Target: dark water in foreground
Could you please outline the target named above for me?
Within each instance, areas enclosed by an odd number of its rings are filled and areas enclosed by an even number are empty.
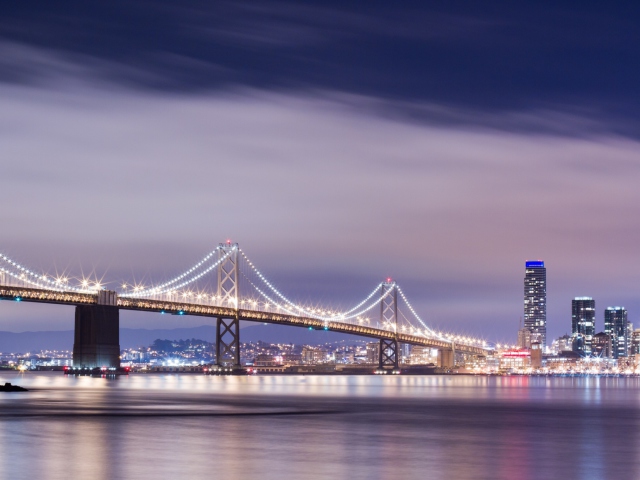
[[[163,375],[133,375],[113,380],[65,377],[60,373],[52,373],[0,374],[0,379],[33,389],[26,393],[0,393],[0,478],[67,479],[329,479],[575,479],[640,479],[640,378],[418,377],[316,377],[306,376],[218,377]]]

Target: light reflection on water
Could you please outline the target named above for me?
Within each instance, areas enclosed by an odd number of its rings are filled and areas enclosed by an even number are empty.
[[[157,478],[272,479],[359,478],[502,479],[563,478],[567,479],[638,478],[640,474],[638,445],[640,378],[465,377],[437,376],[297,376],[207,377],[200,375],[132,375],[115,379],[67,377],[57,372],[0,375],[0,379],[31,388],[29,393],[0,393],[0,478],[89,478],[94,479]]]

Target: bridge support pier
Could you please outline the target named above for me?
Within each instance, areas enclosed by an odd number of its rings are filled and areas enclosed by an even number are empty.
[[[230,364],[237,368],[241,367],[240,356],[240,349],[239,334],[240,330],[239,323],[237,316],[232,319],[217,318],[216,341],[216,365],[223,366]]]
[[[438,367],[443,368],[453,368],[455,365],[455,353],[453,349],[449,350],[438,350]]]
[[[73,366],[78,367],[86,367],[90,368],[103,367],[120,367],[119,322],[119,310],[116,306],[104,305],[76,305],[73,356]]]
[[[389,369],[398,370],[399,366],[399,345],[396,339],[380,339],[379,356],[379,370],[387,370]]]

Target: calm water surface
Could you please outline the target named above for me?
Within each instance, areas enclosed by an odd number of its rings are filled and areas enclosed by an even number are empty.
[[[69,479],[309,479],[577,479],[640,479],[640,379],[630,378],[558,378],[411,376],[389,377],[365,376],[322,376],[209,377],[194,375],[134,375],[112,379],[66,377],[58,372],[16,374],[0,373],[0,379],[32,389],[25,393],[0,393],[0,479]]]

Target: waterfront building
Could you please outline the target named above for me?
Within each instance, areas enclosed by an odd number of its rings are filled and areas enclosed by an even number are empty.
[[[337,363],[346,364],[350,364],[354,363],[354,352],[352,351],[346,351],[342,350],[344,351],[337,351],[334,355],[336,364]]]
[[[517,343],[519,348],[530,349],[531,347],[531,331],[527,328],[521,328],[518,332],[518,341]]]
[[[636,329],[638,330],[634,330],[631,336],[631,355],[640,355],[640,329]]]
[[[301,354],[289,353],[283,353],[282,356],[282,361],[283,365],[287,366],[296,365],[300,365],[303,363],[302,360],[302,356]]]
[[[426,346],[413,346],[411,350],[410,359],[409,363],[417,365],[424,365],[434,363],[436,363],[437,359],[437,350],[431,348]]]
[[[256,366],[268,367],[279,366],[283,365],[283,359],[281,355],[259,354],[254,358],[253,365]]]
[[[629,329],[627,319],[627,310],[623,307],[608,307],[605,311],[604,317],[605,333],[610,337],[611,343],[612,358],[626,357],[628,355],[629,339]]]
[[[582,355],[584,354],[584,335],[579,333],[575,333],[571,335],[572,343],[572,352],[578,353]]]
[[[367,355],[367,363],[372,364],[378,364],[379,360],[380,347],[380,343],[378,341],[374,342],[367,343],[366,347]]]
[[[399,362],[405,364],[411,363],[410,362],[410,358],[412,347],[413,349],[412,345],[401,343],[398,344]]]
[[[500,363],[500,370],[505,371],[516,370],[525,368],[531,366],[531,354],[529,350],[515,349],[503,350],[499,355]]]
[[[575,369],[581,356],[577,353],[572,351],[564,351],[555,356],[549,357],[546,358],[546,366],[549,370],[556,371],[569,371]]]
[[[539,342],[544,350],[546,347],[546,269],[543,261],[526,261],[525,266],[524,291],[524,327],[531,332],[530,342]]]
[[[566,334],[556,339],[552,342],[551,351],[552,355],[557,355],[565,351],[573,351],[573,340],[571,336]]]
[[[592,352],[592,343],[595,332],[595,300],[590,297],[577,297],[572,300],[572,335],[574,338],[574,350],[584,356],[590,356]]]
[[[327,361],[327,350],[323,348],[320,348],[308,346],[304,346],[301,355],[303,363],[309,365],[314,365],[328,362]]]
[[[531,353],[530,357],[531,361],[531,366],[534,368],[542,368],[542,353],[541,344],[537,342],[531,343]]]
[[[605,358],[611,358],[612,350],[612,346],[611,337],[605,332],[601,332],[593,335],[592,348],[592,353],[594,357]]]

